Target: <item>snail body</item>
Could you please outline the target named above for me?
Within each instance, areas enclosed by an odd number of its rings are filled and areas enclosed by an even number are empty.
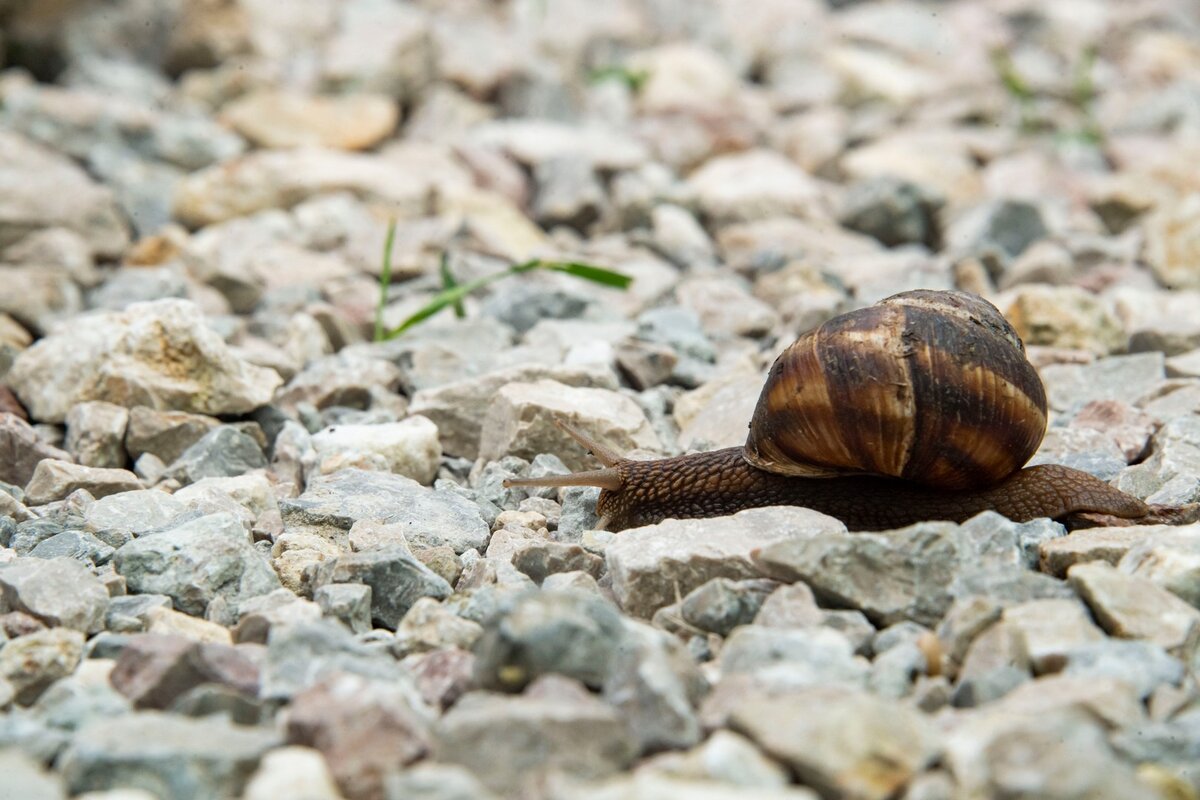
[[[801,505],[835,516],[853,530],[881,530],[933,519],[962,521],[990,509],[1016,521],[1078,518],[1105,525],[1121,520],[1172,521],[1170,510],[1155,509],[1084,472],[1059,465],[1022,467],[1038,448],[1047,425],[1045,392],[1018,336],[996,308],[982,298],[962,292],[920,290],[892,296],[875,305],[837,317],[802,335],[775,360],[759,399],[745,446],[648,461],[626,460],[560,421],[559,425],[603,463],[603,469],[569,475],[506,481],[506,486],[594,485],[603,488],[596,506],[602,525],[616,531],[666,519],[716,516],[765,505]]]

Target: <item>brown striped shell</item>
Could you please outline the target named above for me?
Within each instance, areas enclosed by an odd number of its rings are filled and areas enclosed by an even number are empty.
[[[775,360],[753,417],[745,450],[746,461],[769,472],[816,477],[861,473],[897,477],[949,490],[993,485],[1022,467],[1038,448],[1046,428],[1046,396],[1038,375],[1026,358],[1020,338],[995,307],[978,296],[962,292],[919,290],[895,295],[869,307],[841,315],[804,334]]]

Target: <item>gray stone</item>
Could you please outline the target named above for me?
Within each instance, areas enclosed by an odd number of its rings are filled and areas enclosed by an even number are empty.
[[[108,667],[101,661],[83,661],[75,674],[58,681],[52,685],[39,697],[32,710],[53,727],[65,731],[73,731],[97,719],[109,719],[129,713],[132,709],[130,703],[114,689],[102,682],[107,675]]]
[[[265,558],[250,543],[244,528],[236,518],[225,514],[216,514],[190,521],[164,532],[142,537],[120,547],[112,559],[118,573],[124,576],[131,590],[140,593],[156,593],[170,596],[178,610],[196,616],[203,615],[211,601],[218,597],[235,606],[243,600],[267,593],[279,587],[279,579]]]
[[[116,549],[89,533],[71,530],[61,532],[39,542],[28,554],[34,558],[49,559],[61,557],[71,558],[85,564],[98,565],[106,564],[111,558]]]
[[[701,740],[701,727],[693,707],[707,687],[695,663],[676,638],[642,623],[625,620],[623,636],[603,685],[603,698],[619,711],[636,738],[643,753],[694,746]]]
[[[437,425],[439,438],[446,453],[472,459],[478,457],[481,428],[485,414],[496,392],[504,385],[515,382],[525,383],[546,379],[552,379],[569,386],[599,388],[615,390],[618,384],[611,371],[587,368],[528,364],[489,372],[482,375],[418,391],[412,398],[410,412],[428,417]]]
[[[7,546],[13,550],[19,555],[29,555],[34,548],[42,542],[67,530],[63,523],[51,518],[32,518],[17,524],[14,529],[9,535]]]
[[[103,629],[105,614],[109,601],[109,596],[102,583],[90,570],[75,559],[61,557],[50,559],[20,558],[0,566],[0,598],[7,609],[25,612],[51,626],[62,626],[86,633],[94,633]]]
[[[127,470],[83,466],[62,460],[47,458],[39,462],[25,490],[25,498],[28,505],[37,506],[64,499],[73,492],[84,489],[97,498],[128,491],[134,491],[142,488],[142,484],[133,473]]]
[[[890,247],[906,244],[921,244],[933,251],[940,246],[941,233],[938,215],[945,199],[922,186],[882,175],[853,183],[847,190],[838,219],[844,227],[869,235]]]
[[[768,596],[779,586],[771,581],[758,580],[750,581],[734,581],[724,578],[716,578],[695,589],[684,598],[680,609],[685,622],[697,628],[724,636],[737,626],[751,624]]]
[[[801,781],[827,796],[883,800],[895,794],[932,761],[940,749],[939,733],[921,712],[899,703],[843,688],[828,687],[807,689],[775,697],[751,696],[742,700],[734,710],[730,725],[751,738],[773,757],[788,765]]]
[[[127,407],[140,405],[210,414],[241,414],[269,402],[281,380],[273,370],[252,366],[233,355],[217,334],[207,327],[199,307],[187,301],[169,300],[131,306],[123,312],[102,313],[84,317],[36,343],[19,355],[6,379],[35,417],[46,422],[62,422],[73,405],[90,400],[103,400]]]
[[[106,538],[104,532],[112,532],[132,536],[163,529],[189,515],[189,511],[182,503],[163,491],[153,490],[138,490],[118,494],[99,499],[86,510],[85,519],[89,528]]]
[[[530,283],[521,283],[499,288],[489,296],[483,307],[484,313],[497,319],[523,335],[543,320],[571,320],[583,316],[590,302],[587,296],[577,290],[573,292],[565,289]]]
[[[1063,674],[1087,679],[1098,678],[1114,678],[1131,685],[1142,699],[1146,699],[1161,685],[1178,685],[1185,675],[1185,668],[1181,662],[1167,654],[1162,647],[1151,642],[1105,639],[1075,645],[1066,651]]]
[[[804,583],[798,582],[793,584],[779,586],[765,598],[753,622],[767,627],[800,628],[816,627],[822,624],[824,613],[817,604],[811,589]]]
[[[958,791],[968,796],[1001,797],[1021,796],[1033,800],[1057,800],[1061,798],[1114,800],[1145,795],[1150,789],[1138,780],[1131,765],[1115,757],[1101,726],[1087,714],[1077,709],[1063,712],[1022,715],[1006,719],[981,717],[975,729],[958,732],[948,740],[946,761],[958,780]]]
[[[1063,579],[1073,564],[1093,561],[1101,561],[1116,566],[1127,552],[1146,536],[1146,529],[1140,526],[1124,527],[1102,527],[1077,531],[1068,536],[1044,541],[1039,546],[1039,558],[1041,571]]]
[[[83,654],[84,634],[65,628],[49,628],[9,640],[0,651],[0,679],[6,680],[13,688],[15,701],[22,705],[30,705],[53,683],[73,673],[79,664]]]
[[[418,560],[405,548],[393,546],[361,552],[344,554],[322,566],[322,582],[365,584],[371,588],[371,612],[373,619],[386,628],[395,629],[403,617],[418,599],[423,597],[446,598],[453,592],[448,583]]]
[[[44,442],[38,437],[34,429],[24,420],[14,414],[5,412],[0,414],[0,481],[22,487],[29,483],[38,464],[44,459],[70,460],[71,455],[65,451]]]
[[[273,630],[268,642],[267,657],[263,667],[261,697],[265,700],[286,700],[331,675],[343,672],[400,683],[408,683],[412,680],[391,654],[381,649],[372,648],[358,641],[348,629],[336,621],[324,619]]]
[[[0,182],[9,187],[0,206],[0,248],[7,247],[32,232],[51,227],[68,229],[80,235],[96,256],[118,258],[129,244],[129,233],[110,191],[93,182],[83,170],[66,157],[37,145],[7,130],[0,138]]]
[[[156,712],[141,712],[112,719],[93,722],[76,733],[62,758],[61,771],[71,792],[101,791],[128,786],[144,788],[156,796],[178,800],[213,800],[238,796],[264,754],[280,743],[277,735],[268,729],[237,726],[220,716],[192,719]]]
[[[133,267],[120,268],[108,273],[105,282],[87,292],[87,300],[89,308],[112,311],[121,311],[136,303],[149,302],[167,299],[186,299],[188,295],[188,285],[184,271],[177,266],[167,266],[159,268]]]
[[[1164,526],[1148,531],[1128,549],[1117,565],[1122,572],[1145,578],[1166,589],[1195,607],[1200,608],[1200,523],[1176,528]]]
[[[220,507],[246,514],[251,521],[258,523],[258,531],[268,524],[268,518],[274,517],[278,523],[278,502],[271,480],[261,471],[236,476],[204,478],[178,490],[173,496],[188,507],[207,513],[209,507]]]
[[[281,500],[280,507],[286,529],[310,531],[335,542],[346,543],[348,531],[354,523],[362,520],[403,525],[406,538],[411,546],[435,547],[448,544],[457,554],[470,549],[481,549],[486,545],[489,530],[476,504],[453,492],[431,490],[401,476],[346,468],[334,474],[314,478],[304,493],[294,500]]]
[[[1102,562],[1090,562],[1072,566],[1068,572],[1069,582],[1089,606],[1100,624],[1109,634],[1123,638],[1146,639],[1169,650],[1183,644],[1200,622],[1200,611],[1149,580],[1125,574]]]
[[[728,517],[692,520],[667,520],[658,524],[622,532],[606,549],[605,555],[615,594],[624,609],[633,615],[645,617],[713,578],[722,577],[738,580],[760,577],[760,570],[751,560],[752,553],[760,548],[768,550],[778,542],[802,543],[844,531],[844,526],[834,519],[807,509],[792,507],[775,507],[747,510]]]
[[[347,349],[336,354],[311,362],[280,391],[276,400],[282,408],[293,408],[304,401],[319,409],[337,406],[364,408],[370,406],[373,390],[395,391],[401,380],[401,371],[397,366],[385,359],[382,353],[357,349]]]
[[[600,218],[605,206],[605,193],[596,176],[590,163],[576,158],[559,157],[545,160],[537,164],[534,169],[534,179],[536,186],[536,194],[533,205],[534,216],[540,224],[548,228],[557,225],[566,225],[584,232]]]
[[[479,624],[456,615],[442,604],[431,598],[421,598],[415,602],[402,619],[396,629],[396,637],[392,650],[399,657],[420,653],[448,649],[469,650],[484,632]]]
[[[645,311],[638,318],[637,338],[643,341],[666,345],[672,348],[681,358],[688,358],[701,362],[712,362],[716,360],[716,349],[701,325],[698,315],[692,310],[676,306],[662,306]]]
[[[558,454],[572,471],[590,467],[589,458],[576,442],[555,424],[556,419],[567,421],[598,441],[621,453],[640,448],[655,450],[662,446],[641,408],[630,398],[610,390],[570,387],[551,380],[541,380],[531,383],[509,383],[497,391],[483,421],[480,442],[480,459],[496,460],[507,454],[529,459],[546,452]]]
[[[1028,601],[1005,609],[1002,618],[1011,630],[1024,661],[1031,666],[1035,674],[1060,671],[1067,662],[1069,651],[1083,644],[1105,640],[1104,634],[1092,621],[1087,609],[1076,600],[1058,599]]]
[[[0,748],[10,752],[22,752],[42,763],[51,763],[64,748],[69,738],[66,732],[49,726],[45,721],[32,714],[7,713],[0,716]],[[11,686],[5,682],[6,692],[11,697]]]
[[[220,425],[220,421],[210,416],[179,411],[163,410],[136,405],[129,411],[129,419],[125,437],[125,447],[131,458],[136,459],[149,452],[168,464],[173,462],[208,432]]]
[[[1140,353],[1126,356],[1111,356],[1086,364],[1052,364],[1042,368],[1040,373],[1047,390],[1049,405],[1054,411],[1068,411],[1098,400],[1123,400],[1144,395],[1157,386],[1165,377],[1164,360],[1162,353]]]
[[[1200,416],[1193,414],[1184,414],[1168,420],[1152,437],[1150,457],[1126,469],[1118,476],[1115,485],[1122,490],[1144,499],[1165,489],[1176,479],[1193,477],[1200,472]]]
[[[793,688],[830,684],[863,685],[868,672],[868,662],[855,656],[853,646],[844,635],[826,628],[796,629],[771,628],[756,625],[738,627],[730,635],[721,651],[720,664],[723,675],[754,673],[769,684]]]
[[[625,636],[619,613],[607,602],[596,596],[582,593],[542,591],[523,595],[496,617],[486,621],[484,634],[475,645],[477,681],[484,687],[510,691],[519,690],[540,676],[553,673],[573,678],[593,687],[600,687],[609,676]]]
[[[578,544],[548,541],[534,541],[518,548],[513,554],[512,562],[515,567],[540,585],[550,575],[572,571],[580,571],[585,572],[595,578],[599,578],[604,569],[604,560],[598,556],[588,552]]]
[[[365,633],[371,629],[372,587],[362,584],[344,584],[330,584],[319,587],[313,592],[313,600],[320,606],[322,613],[340,621],[355,633]]]
[[[587,779],[603,778],[629,766],[638,748],[615,709],[583,692],[559,691],[545,698],[530,694],[512,697],[470,692],[442,717],[436,728],[436,760],[465,766],[488,788],[505,796],[538,782],[548,770],[558,770],[570,776]]]
[[[261,448],[254,438],[231,426],[220,426],[207,433],[198,441],[186,449],[168,469],[168,476],[186,483],[193,483],[204,478],[238,476],[251,470],[266,468],[267,462]]]
[[[916,682],[920,677],[929,675],[939,668],[941,664],[930,664],[930,653],[922,648],[922,643],[915,641],[904,641],[878,654],[873,661],[867,684],[873,694],[882,698],[901,699],[913,693]]]
[[[997,248],[1010,258],[1018,256],[1034,242],[1047,235],[1047,227],[1037,206],[1032,203],[1020,200],[998,200],[979,206],[952,223],[947,238],[954,247],[984,252],[989,248]]]
[[[67,433],[65,443],[66,449],[71,452],[77,462],[85,466],[108,468],[122,468],[126,461],[123,445],[130,413],[124,407],[102,402],[86,402],[74,406],[67,414]]]
[[[890,534],[840,534],[788,541],[762,548],[755,561],[769,576],[785,582],[802,580],[810,586],[818,600],[824,604],[861,610],[876,625],[888,625],[907,619],[926,625],[935,625],[952,601],[950,590],[959,556],[955,533],[958,527],[948,523],[927,523]]]
[[[1193,707],[1166,721],[1146,722],[1111,733],[1111,743],[1116,752],[1137,763],[1146,763],[1169,767],[1184,781],[1195,787],[1200,780],[1200,711]]]
[[[155,608],[171,609],[171,597],[159,594],[138,594],[111,598],[105,616],[105,629],[115,633],[142,633],[148,628],[150,612]]]
[[[267,594],[249,598],[237,604],[238,622],[232,634],[236,643],[267,643],[272,629],[319,620],[323,613],[315,602],[298,597],[286,588],[279,588]]]

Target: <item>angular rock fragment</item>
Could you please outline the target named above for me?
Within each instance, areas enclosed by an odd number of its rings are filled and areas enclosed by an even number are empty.
[[[429,711],[404,688],[356,675],[334,675],[296,695],[289,708],[286,733],[289,744],[309,746],[320,751],[336,781],[347,797],[379,797],[384,776],[422,757],[430,748]]]
[[[622,532],[606,549],[605,556],[616,597],[628,613],[646,618],[712,578],[724,577],[736,580],[761,577],[761,571],[752,560],[752,555],[761,548],[768,553],[777,542],[805,542],[844,531],[844,526],[833,518],[805,509],[791,506],[747,510],[728,517],[704,520],[667,520],[659,524]]]
[[[330,475],[314,477],[302,496],[279,503],[285,528],[290,531],[308,531],[345,546],[352,524],[363,520],[404,525],[404,535],[410,545],[433,547],[448,544],[457,554],[469,549],[483,549],[490,531],[476,504],[456,493],[429,489],[401,476],[346,468]]]
[[[386,628],[395,629],[408,611],[420,598],[429,597],[444,599],[453,591],[447,582],[419,561],[406,549],[393,547],[341,555],[323,569],[328,570],[328,581],[335,583],[365,584],[371,588],[372,618]]]
[[[899,791],[933,760],[940,747],[940,735],[921,712],[899,703],[844,688],[814,688],[774,697],[746,697],[734,710],[730,726],[755,740],[764,750],[790,767],[804,783],[827,795],[883,800]]]
[[[45,459],[70,461],[70,454],[39,439],[32,426],[15,414],[5,412],[0,414],[0,481],[23,487],[30,481],[38,464]]]
[[[1072,566],[1068,572],[1068,579],[1089,606],[1101,625],[1110,634],[1121,638],[1146,639],[1169,650],[1183,644],[1200,623],[1200,611],[1147,579],[1125,574],[1105,563],[1091,562]]]
[[[557,453],[573,471],[589,467],[589,458],[569,436],[553,423],[558,417],[578,427],[594,438],[619,452],[626,452],[638,448],[657,449],[661,444],[640,407],[630,398],[608,390],[570,387],[551,380],[541,380],[531,383],[508,383],[496,392],[483,421],[479,447],[480,457],[486,460],[496,460],[507,454],[531,459],[540,453]]]
[[[0,651],[0,677],[12,687],[14,701],[21,705],[31,705],[48,688],[55,682],[73,673],[83,657],[84,635],[77,631],[59,627],[34,632],[9,640]]]
[[[127,470],[84,466],[56,459],[44,459],[38,463],[29,482],[25,487],[26,501],[29,505],[37,506],[64,499],[73,492],[82,489],[97,498],[143,488],[135,474]]]
[[[51,626],[61,626],[89,634],[98,632],[104,628],[105,614],[109,604],[109,596],[102,583],[92,571],[75,559],[61,557],[52,559],[32,558],[18,558],[0,566],[0,608],[22,611]]]
[[[244,529],[236,519],[226,514],[215,514],[185,523],[165,532],[141,537],[119,548],[113,558],[118,573],[124,576],[133,591],[170,595],[177,609],[201,617],[212,601],[219,597],[234,605],[245,599],[267,593],[279,587],[279,579],[264,558],[250,543]]]
[[[268,403],[281,380],[274,371],[250,365],[234,356],[219,336],[208,327],[198,306],[180,299],[133,304],[125,311],[96,314],[78,319],[70,327],[56,331],[19,355],[6,379],[36,419],[61,423],[73,405],[95,399],[130,408],[140,405],[205,414],[239,414]]]
[[[197,798],[238,797],[264,754],[279,744],[279,737],[269,729],[234,725],[220,715],[194,719],[158,712],[146,711],[111,719],[97,720],[76,732],[63,756],[61,769],[71,793],[108,790],[130,785],[151,787],[155,795],[176,798]]]
[[[584,692],[556,692],[557,696],[539,697],[534,694],[507,696],[478,692],[465,695],[435,726],[437,760],[466,766],[487,788],[505,795],[537,782],[547,771],[556,770],[583,779],[606,777],[626,767],[633,760],[637,747],[615,709]]]
[[[594,687],[600,687],[608,678],[625,636],[620,614],[608,603],[598,597],[582,593],[545,591],[522,595],[511,607],[488,621],[484,634],[476,644],[476,677],[483,687],[511,691],[518,691],[540,676],[552,673],[569,677]]]

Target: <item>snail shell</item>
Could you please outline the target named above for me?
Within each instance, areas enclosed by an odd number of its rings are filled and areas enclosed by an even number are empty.
[[[1023,466],[1040,444],[1047,424],[1045,392],[1017,334],[993,305],[974,295],[959,292],[919,290],[897,294],[874,305],[835,318],[802,335],[774,362],[752,419],[743,457],[756,467],[778,474],[819,477],[864,473],[899,478],[946,489],[978,488],[995,484]]]

